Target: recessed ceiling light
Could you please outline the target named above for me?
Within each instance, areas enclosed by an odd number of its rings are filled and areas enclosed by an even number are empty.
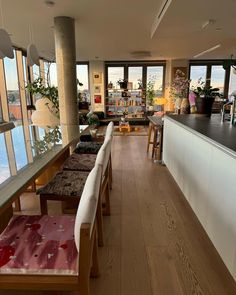
[[[55,2],[51,0],[45,0],[45,4],[49,7],[53,7],[55,4]]]

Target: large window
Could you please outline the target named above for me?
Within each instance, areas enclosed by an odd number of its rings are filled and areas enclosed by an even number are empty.
[[[89,84],[89,73],[88,64],[77,64],[76,66],[77,84],[77,89],[80,94],[82,100],[89,101],[90,101]]]
[[[8,178],[10,177],[10,172],[8,159],[6,147],[4,134],[2,132],[0,135],[0,184]]]
[[[150,81],[154,81],[154,89],[157,97],[159,97],[163,96],[163,74],[164,76],[163,70],[164,72],[163,66],[148,66],[147,69],[147,83]]]
[[[231,67],[230,76],[229,89],[228,94],[229,92],[229,96],[231,96],[231,94],[236,95],[236,69],[235,71],[233,67]]]
[[[215,88],[219,88],[219,91],[223,96],[224,92],[225,74],[225,70],[224,70],[222,65],[213,65],[211,68],[211,76],[210,85]]]
[[[10,120],[15,122],[17,124],[22,124],[22,114],[20,98],[19,86],[17,70],[16,56],[14,51],[14,59],[4,58],[5,77],[7,92],[8,103]]]
[[[207,68],[207,66],[203,65],[192,65],[190,68],[190,81],[191,79],[190,85],[190,89],[193,88],[195,88],[198,84],[199,80],[203,81],[201,82],[206,82]]]
[[[11,130],[12,137],[13,141],[14,153],[15,153],[16,165],[18,171],[28,163],[26,152],[25,138],[24,135],[23,126],[19,126]]]
[[[108,69],[108,83],[112,83],[114,88],[118,88],[118,83],[117,85],[118,80],[123,79],[124,79],[124,68],[123,66],[121,67],[118,66],[118,67],[109,66]]]
[[[51,86],[56,86],[56,88],[58,84],[57,77],[57,72],[56,63],[50,63],[49,66],[49,74],[50,80],[49,82]]]
[[[137,67],[129,67],[128,70],[128,81],[132,83],[132,87],[134,90],[139,88],[140,82],[142,81],[143,75],[143,67],[141,66]]]

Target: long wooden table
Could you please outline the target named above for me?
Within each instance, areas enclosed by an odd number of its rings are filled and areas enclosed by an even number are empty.
[[[13,213],[12,203],[17,200],[22,193],[26,191],[28,187],[32,185],[36,180],[40,179],[40,183],[41,185],[49,181],[60,168],[65,159],[69,157],[70,153],[70,147],[74,145],[79,141],[79,137],[72,141],[65,146],[59,145],[54,146],[51,150],[45,153],[34,158],[34,162],[27,165],[17,173],[17,175],[10,177],[0,188],[0,232],[4,229],[7,224]]]

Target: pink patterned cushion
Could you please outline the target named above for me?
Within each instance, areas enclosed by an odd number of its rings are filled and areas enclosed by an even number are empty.
[[[86,171],[91,171],[93,168],[95,164],[96,158],[97,155],[93,154],[73,154],[64,162],[63,166],[63,170]]]
[[[11,220],[7,227],[0,236],[0,273],[5,274],[26,274],[49,275],[78,275],[78,252],[74,240],[74,230],[75,216],[28,216],[22,215],[24,216],[14,216]]]

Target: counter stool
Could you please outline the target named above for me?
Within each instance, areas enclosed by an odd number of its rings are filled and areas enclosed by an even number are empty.
[[[148,134],[148,138],[147,151],[148,154],[149,150],[149,146],[154,143],[154,138],[152,141],[152,137],[154,137],[154,134],[152,134],[154,131],[154,127],[155,127],[150,121],[149,125]]]

